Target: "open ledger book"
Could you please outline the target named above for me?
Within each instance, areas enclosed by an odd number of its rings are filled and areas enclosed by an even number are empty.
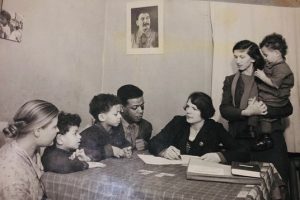
[[[206,181],[227,182],[231,183],[248,184],[260,184],[263,180],[260,178],[247,177],[235,176],[231,174],[231,166],[222,164],[205,161],[202,160],[198,158],[191,158],[187,169],[187,179],[202,180]]]

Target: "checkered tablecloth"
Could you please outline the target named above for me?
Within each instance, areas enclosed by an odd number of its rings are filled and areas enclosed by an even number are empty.
[[[42,180],[45,186],[48,198],[54,200],[73,200],[77,199],[84,200],[98,200],[106,199],[113,200],[118,199],[122,200],[143,199],[151,200],[158,199],[164,200],[175,199],[187,200],[188,199],[217,200],[252,199],[269,199],[271,195],[270,191],[274,189],[274,184],[277,180],[272,176],[273,170],[269,170],[269,178],[265,180],[270,182],[270,184],[254,185],[233,184],[229,183],[214,182],[190,180],[186,180],[186,166],[174,165],[151,165],[145,164],[135,155],[129,159],[125,158],[121,159],[108,159],[102,162],[108,165],[104,168],[96,168],[74,173],[66,174],[60,174],[47,172],[43,175]],[[265,169],[271,169],[269,166]]]

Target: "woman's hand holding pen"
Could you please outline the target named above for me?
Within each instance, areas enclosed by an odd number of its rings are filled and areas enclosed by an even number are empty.
[[[171,160],[177,160],[181,159],[180,152],[180,150],[173,146],[171,146],[161,152],[160,155],[161,156]]]

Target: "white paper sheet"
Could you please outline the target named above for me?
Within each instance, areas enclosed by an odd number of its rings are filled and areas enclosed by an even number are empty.
[[[165,158],[153,156],[154,155],[148,155],[138,154],[138,156],[143,162],[147,164],[160,165],[173,165],[175,164],[179,165],[183,165],[187,166],[189,162],[190,158],[195,157],[200,158],[197,156],[185,155],[181,155],[181,159],[179,160],[170,160]]]

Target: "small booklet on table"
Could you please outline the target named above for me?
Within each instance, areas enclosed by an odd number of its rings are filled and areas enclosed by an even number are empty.
[[[246,184],[261,184],[262,180],[261,178],[252,177],[236,176],[232,175],[231,170],[231,166],[222,164],[205,161],[204,161],[199,158],[191,158],[187,168],[187,179],[200,180],[206,181],[225,182],[233,183]]]
[[[244,163],[236,162],[232,162],[231,171],[232,174],[235,175],[251,177],[255,177],[260,178],[261,176],[260,168],[258,164]]]

